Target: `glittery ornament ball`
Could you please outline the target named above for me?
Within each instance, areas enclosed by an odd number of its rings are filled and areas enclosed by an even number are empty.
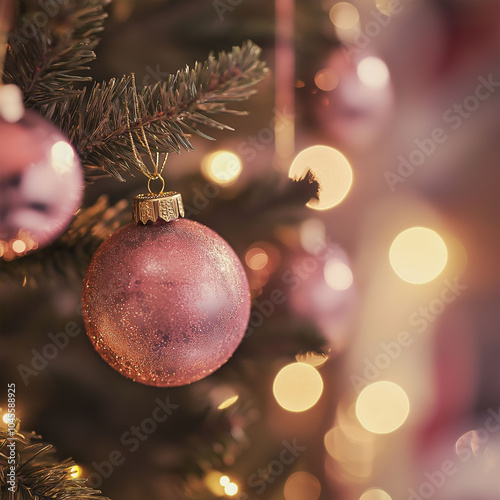
[[[86,330],[97,352],[113,368],[132,380],[148,385],[165,387],[185,385],[204,378],[217,369],[230,358],[245,334],[250,312],[250,296],[248,283],[242,264],[230,246],[216,233],[202,224],[186,219],[179,219],[168,223],[161,221],[144,225],[132,223],[117,231],[102,244],[94,255],[87,271],[83,286],[82,307]]]
[[[5,252],[5,246],[20,240],[14,248],[20,247],[21,251],[15,253],[22,254],[27,250],[39,248],[50,243],[63,232],[80,206],[84,187],[83,171],[77,154],[66,138],[49,122],[33,111],[24,111],[23,117],[18,121],[12,123],[0,118],[0,238],[3,242],[0,246]]]

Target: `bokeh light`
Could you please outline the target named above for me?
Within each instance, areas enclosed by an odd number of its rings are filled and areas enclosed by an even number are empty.
[[[241,173],[242,169],[242,164],[239,156],[232,152],[223,150],[221,150],[209,154],[202,159],[202,173],[206,179],[222,186],[230,186],[237,180]]]
[[[399,277],[408,283],[417,284],[424,284],[436,278],[443,270],[447,262],[448,254],[446,245],[440,236],[434,231],[428,228],[422,227],[412,227],[400,233],[394,240],[390,248],[389,257],[392,268]]]
[[[376,57],[369,56],[360,61],[357,67],[357,74],[362,83],[369,87],[376,88],[383,88],[389,83],[390,77],[389,71],[384,61]]]
[[[337,150],[328,146],[316,145],[303,150],[296,157],[293,161],[289,173],[289,177],[295,180],[303,179],[309,170],[310,170],[315,177],[319,184],[319,199],[312,199],[307,204],[308,207],[318,210],[325,210],[333,207],[339,204],[346,196],[351,188],[353,176],[352,170],[350,165],[346,158]]]
[[[205,476],[204,481],[205,484],[212,494],[216,496],[222,496],[225,494],[224,487],[221,483],[222,478],[227,477],[220,472],[216,470],[212,470]]]
[[[219,478],[219,484],[224,487],[230,484],[230,482],[231,482],[229,477],[225,475],[224,475]]]
[[[10,413],[8,412],[3,415],[2,419],[5,424],[9,424],[9,423],[13,422],[14,418],[15,418],[13,413]]]
[[[229,496],[233,496],[237,494],[238,492],[238,487],[235,483],[231,482],[225,486],[224,489],[225,494]]]
[[[82,472],[82,468],[78,465],[74,465],[70,470],[70,476],[73,478],[77,478],[81,476]]]
[[[337,74],[333,70],[328,68],[325,68],[318,71],[315,76],[314,80],[317,87],[321,90],[326,91],[330,91],[336,88],[339,82],[339,78]]]
[[[398,385],[392,382],[386,381],[379,381],[365,387],[358,397],[356,404],[356,415],[361,425],[371,432],[378,434],[386,434],[394,431],[400,427],[405,421],[409,413],[409,400],[404,390]]]
[[[386,492],[383,490],[376,488],[371,488],[367,490],[361,495],[360,500],[392,500],[391,496]]]
[[[348,2],[338,2],[331,7],[329,15],[331,22],[337,27],[343,29],[352,29],[358,24],[359,20],[359,13],[355,6]]]
[[[287,480],[284,486],[284,494],[285,500],[317,500],[321,493],[321,485],[318,479],[313,475],[307,472],[299,471],[292,474]]]
[[[268,263],[269,259],[267,254],[264,249],[257,247],[251,247],[247,252],[245,256],[245,261],[247,265],[250,269],[257,270],[261,270],[265,268]]]
[[[19,254],[22,253],[26,250],[26,243],[23,241],[19,239],[17,240],[15,240],[12,244],[12,249],[14,252]]]
[[[353,275],[351,270],[347,264],[338,258],[332,258],[325,264],[324,273],[325,279],[328,285],[334,290],[343,291],[349,289],[353,283]]]
[[[227,399],[220,404],[219,403],[218,410],[221,410],[226,409],[234,404],[239,398],[238,394]]]
[[[323,381],[318,371],[311,365],[297,362],[288,365],[281,369],[275,378],[273,386],[273,392],[276,399],[280,406],[286,410],[293,412],[301,412],[309,409],[315,405],[321,396],[323,389]]]

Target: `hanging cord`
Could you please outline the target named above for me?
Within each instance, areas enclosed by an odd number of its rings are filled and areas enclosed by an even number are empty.
[[[149,158],[154,168],[153,173],[148,169],[138,152],[135,143],[133,133],[131,129],[128,92],[126,92],[126,107],[125,105],[128,131],[134,157],[141,171],[148,179],[148,191],[153,194],[150,185],[152,180],[159,180],[163,183],[159,194],[164,194],[165,182],[161,174],[165,166],[168,157],[168,153],[166,153],[160,168],[160,154],[158,150],[154,156],[152,152],[146,137],[145,129],[142,123],[140,123],[139,130],[136,132],[137,138],[144,149],[146,149]],[[138,120],[141,113],[139,101],[137,93],[135,76],[132,72],[132,101],[136,120]]]

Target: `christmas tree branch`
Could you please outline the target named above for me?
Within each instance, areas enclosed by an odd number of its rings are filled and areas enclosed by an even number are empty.
[[[73,88],[73,84],[91,79],[78,73],[88,69],[88,63],[95,59],[94,49],[99,41],[97,35],[103,28],[103,23],[107,15],[103,9],[111,0],[69,0],[65,2],[43,2],[31,0],[21,1],[14,31],[10,33],[3,80],[7,83],[14,83],[24,91],[26,106],[38,108],[49,102],[55,101],[65,96],[81,94],[82,90]]]
[[[72,477],[72,468],[76,465],[73,460],[68,459],[61,462],[56,458],[53,446],[42,442],[40,437],[33,433],[22,433],[17,430],[12,434],[5,429],[0,429],[0,499],[16,498],[30,500],[36,499],[41,500],[110,500],[105,497],[101,496],[99,491],[86,486],[85,479]],[[8,458],[10,454],[9,444],[15,443],[16,463],[16,476],[17,489],[15,494],[9,491],[6,472],[9,468]]]
[[[264,62],[260,61],[261,49],[249,41],[238,47],[234,47],[230,53],[221,52],[217,59],[212,55],[203,63],[196,63],[193,69],[187,67],[157,84],[138,90],[138,113],[134,105],[132,76],[94,85],[88,96],[82,94],[60,99],[45,107],[44,114],[55,123],[69,136],[80,156],[88,178],[108,173],[123,181],[122,173],[138,165],[129,138],[125,106],[128,106],[131,118],[130,130],[137,133],[143,126],[150,147],[165,153],[194,149],[189,140],[191,133],[211,140],[200,128],[231,129],[208,115],[223,114],[243,115],[247,113],[229,108],[228,104],[236,103],[247,99],[255,92],[251,87],[264,78],[268,71]],[[146,149],[138,141],[136,145],[140,154],[146,154]]]

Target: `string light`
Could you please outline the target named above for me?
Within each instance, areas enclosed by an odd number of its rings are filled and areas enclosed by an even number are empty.
[[[369,431],[378,434],[385,434],[390,433],[398,429],[405,421],[409,413],[409,400],[407,395],[403,389],[398,385],[392,382],[386,381],[379,381],[365,387],[358,397],[356,404],[356,416],[363,427]]]
[[[313,366],[303,363],[293,363],[282,368],[275,378],[273,386],[273,392],[276,400],[283,409],[293,412],[300,412],[308,410],[316,404],[320,397],[323,391],[323,381],[320,374]]]
[[[73,478],[77,478],[81,476],[82,472],[82,468],[78,465],[74,465],[70,470],[70,476]]]
[[[289,177],[295,180],[304,178],[307,172],[311,171],[319,184],[319,199],[312,199],[307,204],[308,207],[318,210],[325,210],[333,207],[339,204],[346,196],[351,188],[353,176],[352,169],[346,158],[337,150],[328,146],[316,145],[303,150],[296,157],[293,161],[289,171]]]
[[[391,265],[396,274],[403,280],[409,283],[416,284],[422,284],[430,282],[440,274],[446,265],[448,257],[447,247],[441,237],[434,231],[428,228],[422,227],[412,227],[400,233],[394,240],[390,248],[389,257]]]

